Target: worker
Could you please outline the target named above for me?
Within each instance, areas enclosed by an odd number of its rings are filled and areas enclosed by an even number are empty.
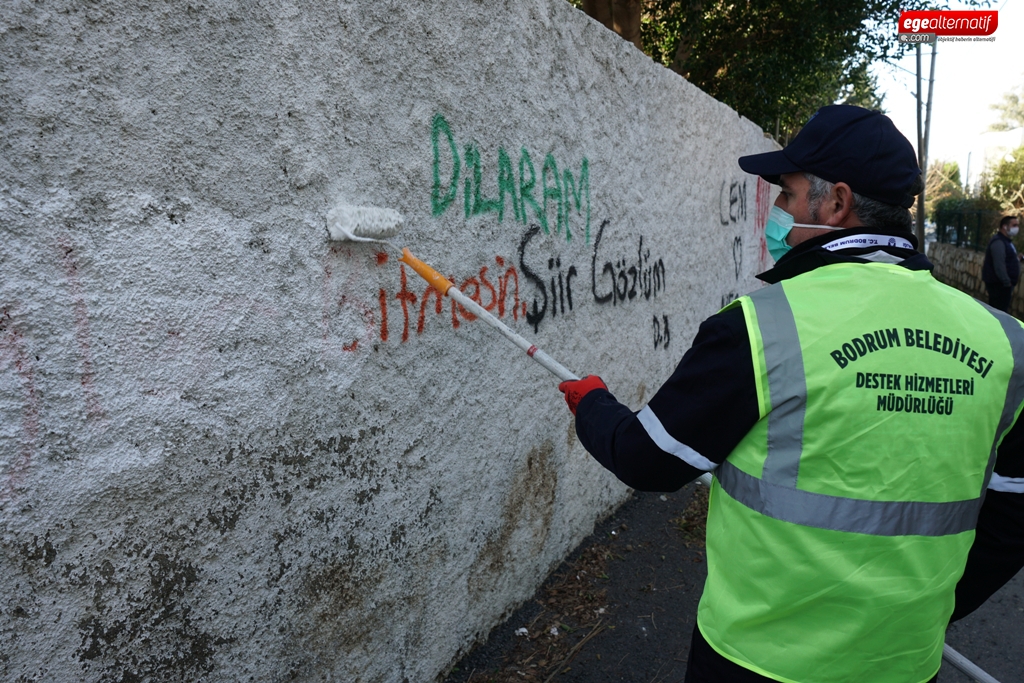
[[[705,321],[673,374],[639,413],[620,404],[597,375],[561,384],[583,446],[629,487],[653,491],[674,491],[705,472],[714,472],[707,523],[707,578],[688,655],[687,683],[774,681],[805,683],[922,683],[935,679],[941,662],[945,628],[954,607],[954,589],[965,565],[998,445],[1015,422],[1024,398],[1024,329],[1018,321],[934,280],[928,259],[917,251],[909,209],[924,185],[912,146],[885,115],[858,107],[837,105],[821,108],[784,150],[739,158],[739,167],[781,187],[764,232],[776,266],[757,277],[770,285],[732,303]]]

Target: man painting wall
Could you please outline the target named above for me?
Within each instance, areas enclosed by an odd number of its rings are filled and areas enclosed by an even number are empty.
[[[687,683],[754,681],[916,683],[934,680],[940,665],[944,635],[989,484],[1024,485],[1024,430],[1014,426],[1024,398],[1024,330],[1020,323],[933,279],[927,258],[917,251],[908,209],[923,186],[913,149],[886,116],[854,106],[823,107],[784,150],[740,158],[740,167],[782,188],[769,217],[765,236],[776,266],[758,277],[772,285],[738,300],[704,322],[674,373],[643,409],[635,413],[618,402],[597,375],[561,384],[582,445],[624,483],[641,490],[676,490],[704,472],[714,472],[707,526],[708,573],[688,662]],[[993,510],[988,524],[1019,544],[1022,488]],[[991,592],[993,577],[975,574],[976,598]],[[1012,567],[1003,537],[988,547]]]

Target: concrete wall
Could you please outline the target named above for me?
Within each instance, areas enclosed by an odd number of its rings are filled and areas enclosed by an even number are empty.
[[[933,275],[939,280],[969,294],[987,304],[988,296],[981,274],[986,252],[952,246],[948,244],[932,243],[927,254],[934,265]],[[1009,313],[1020,319],[1024,319],[1024,292],[1019,286],[1013,290]]]
[[[421,281],[380,247],[327,242],[325,215],[336,202],[397,208],[408,220],[399,240],[579,374],[601,372],[619,398],[638,409],[670,373],[704,317],[757,284],[751,275],[769,264],[760,233],[768,209],[768,186],[739,172],[735,157],[773,147],[756,128],[560,0],[411,2],[80,2],[42,1],[0,3],[0,531],[0,679],[14,681],[432,680],[533,590],[551,568],[629,493],[580,448],[554,379],[466,313],[434,299]]]

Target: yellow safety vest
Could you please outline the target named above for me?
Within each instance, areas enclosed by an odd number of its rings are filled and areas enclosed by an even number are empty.
[[[707,525],[708,577],[698,613],[698,625],[705,639],[724,657],[772,679],[797,683],[916,683],[928,680],[939,670],[945,630],[999,442],[1016,419],[1024,398],[1024,330],[1018,321],[940,283],[928,273],[893,265],[840,263],[822,267],[738,299],[748,324],[761,418],[715,473]]]

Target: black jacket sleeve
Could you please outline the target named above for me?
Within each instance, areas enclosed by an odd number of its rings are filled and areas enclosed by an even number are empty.
[[[711,317],[702,324],[693,343],[669,379],[652,398],[642,416],[618,402],[609,391],[595,390],[586,395],[577,407],[576,430],[581,443],[597,460],[626,484],[638,490],[657,491],[674,491],[724,460],[759,418],[751,351],[742,310],[737,307]]]
[[[989,490],[980,511],[974,543],[970,551],[964,573],[956,588],[956,605],[951,621],[955,621],[968,615],[979,607],[1024,567],[1024,492]],[[1018,419],[999,447],[995,471],[999,475],[1024,482],[1024,420]]]

